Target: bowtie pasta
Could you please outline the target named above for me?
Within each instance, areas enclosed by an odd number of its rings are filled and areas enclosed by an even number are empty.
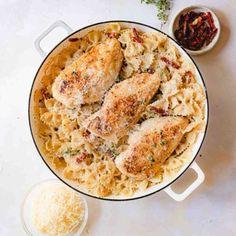
[[[84,187],[91,193],[98,196],[120,195],[131,196],[138,191],[143,191],[151,186],[158,184],[176,175],[183,165],[189,161],[192,155],[191,149],[199,133],[205,129],[205,94],[202,86],[195,80],[195,67],[189,59],[182,56],[168,37],[159,32],[143,32],[130,28],[123,28],[117,23],[112,23],[99,30],[93,30],[82,37],[69,40],[69,46],[65,48],[55,57],[48,62],[41,81],[42,87],[35,91],[34,98],[37,105],[34,109],[34,113],[39,122],[38,129],[38,134],[44,145],[43,153],[53,165],[55,169],[65,177]],[[158,116],[168,115],[173,116],[183,116],[188,118],[189,122],[182,140],[177,148],[167,160],[157,175],[150,179],[139,181],[126,176],[117,169],[114,162],[116,156],[127,148],[128,134],[116,143],[107,143],[102,139],[90,134],[81,124],[89,116],[99,110],[101,103],[96,103],[72,109],[67,108],[62,104],[53,98],[51,88],[54,80],[61,70],[95,46],[107,38],[117,38],[121,45],[124,56],[123,64],[117,82],[127,79],[136,73],[160,71],[161,84],[156,95],[143,113],[139,122]]]

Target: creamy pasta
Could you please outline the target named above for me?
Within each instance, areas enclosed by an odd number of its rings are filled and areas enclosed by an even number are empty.
[[[34,110],[35,116],[39,121],[38,134],[44,145],[43,150],[44,154],[54,167],[58,171],[65,177],[84,187],[94,195],[100,196],[117,195],[131,196],[138,191],[143,191],[151,186],[156,185],[176,175],[183,165],[189,161],[192,154],[191,149],[198,135],[205,128],[205,94],[202,86],[196,81],[195,68],[192,62],[187,58],[183,57],[173,43],[164,34],[157,32],[146,33],[130,28],[122,28],[119,23],[106,24],[103,29],[91,31],[83,37],[75,40],[71,40],[70,45],[49,61],[41,82],[42,87],[35,91],[34,96],[36,104]],[[184,136],[176,149],[163,165],[157,175],[150,179],[139,181],[125,175],[118,170],[114,162],[115,157],[127,148],[127,140],[128,134],[116,143],[110,143],[89,133],[81,124],[89,116],[98,110],[102,104],[98,102],[91,105],[83,105],[77,108],[69,109],[53,98],[51,88],[54,80],[61,70],[95,46],[109,37],[116,37],[121,44],[124,56],[124,61],[117,82],[127,79],[136,73],[160,71],[161,85],[156,95],[143,113],[139,123],[153,117],[166,115],[187,117],[189,121]]]

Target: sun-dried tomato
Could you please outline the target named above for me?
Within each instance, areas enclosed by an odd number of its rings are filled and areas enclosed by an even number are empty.
[[[41,90],[41,94],[44,100],[45,98],[45,100],[51,98],[51,96],[45,88],[42,88]]]
[[[63,93],[64,93],[66,88],[68,87],[69,83],[69,81],[65,80],[63,80],[60,87],[60,91],[58,92]]]
[[[83,152],[76,158],[76,162],[79,164],[86,158],[88,157],[88,153],[87,152]]]
[[[155,69],[150,67],[150,68],[147,69],[147,72],[150,74],[154,74],[155,73]]]
[[[119,37],[119,33],[115,32],[110,32],[106,33],[106,36],[109,38],[118,38]]]
[[[211,12],[207,12],[206,14],[206,18],[209,24],[212,29],[212,30],[216,28],[213,20]]]
[[[191,82],[193,75],[191,71],[187,71],[184,75],[182,79],[183,83],[189,84]]]
[[[188,49],[193,50],[198,50],[205,46],[206,44],[206,46],[212,41],[216,34],[218,30],[215,25],[214,22],[212,15],[210,12],[197,12],[191,11],[181,15],[179,19],[179,25],[174,34],[178,42],[183,46]]]
[[[138,32],[137,29],[133,28],[133,35],[132,40],[135,42],[139,43],[143,43],[143,39],[140,37]]]
[[[181,66],[176,63],[172,61],[171,61],[167,58],[163,56],[161,56],[163,57],[159,58],[167,64],[171,66],[176,69],[179,69],[180,67]]]
[[[79,40],[78,38],[69,38],[68,41],[71,42],[75,42]]]
[[[161,108],[156,108],[158,107],[151,106],[150,109],[157,114],[159,114],[163,116],[168,116],[169,115],[168,112]]]

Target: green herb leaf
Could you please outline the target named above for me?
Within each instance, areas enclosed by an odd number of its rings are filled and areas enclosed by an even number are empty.
[[[171,0],[141,0],[141,3],[152,4],[156,6],[158,11],[157,15],[158,19],[162,21],[165,24],[167,22],[170,8],[170,4]]]
[[[152,157],[154,156],[148,156],[147,160],[148,159],[150,162],[155,162],[154,158]]]
[[[73,150],[72,148],[68,148],[64,153],[66,155],[74,156],[80,153],[80,150],[77,149]]]
[[[120,76],[117,76],[116,80],[114,81],[117,83],[121,82],[122,80]]]
[[[157,146],[156,143],[152,144],[153,149],[154,148],[158,147]]]
[[[141,99],[140,102],[140,104],[145,104],[145,99]]]
[[[110,147],[109,149],[108,147],[108,151],[115,157],[119,155],[119,154],[116,149],[117,147],[117,145],[113,143],[112,143]]]
[[[167,142],[165,140],[161,140],[160,142],[160,146],[161,144],[162,146],[166,144]]]

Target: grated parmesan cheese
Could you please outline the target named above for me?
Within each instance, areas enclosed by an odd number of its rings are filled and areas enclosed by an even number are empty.
[[[34,198],[32,204],[32,219],[35,226],[40,232],[47,235],[56,236],[63,236],[68,234],[72,232],[76,228],[80,225],[84,217],[85,211],[82,199],[72,190],[66,186],[60,183],[43,186],[42,188]]]

